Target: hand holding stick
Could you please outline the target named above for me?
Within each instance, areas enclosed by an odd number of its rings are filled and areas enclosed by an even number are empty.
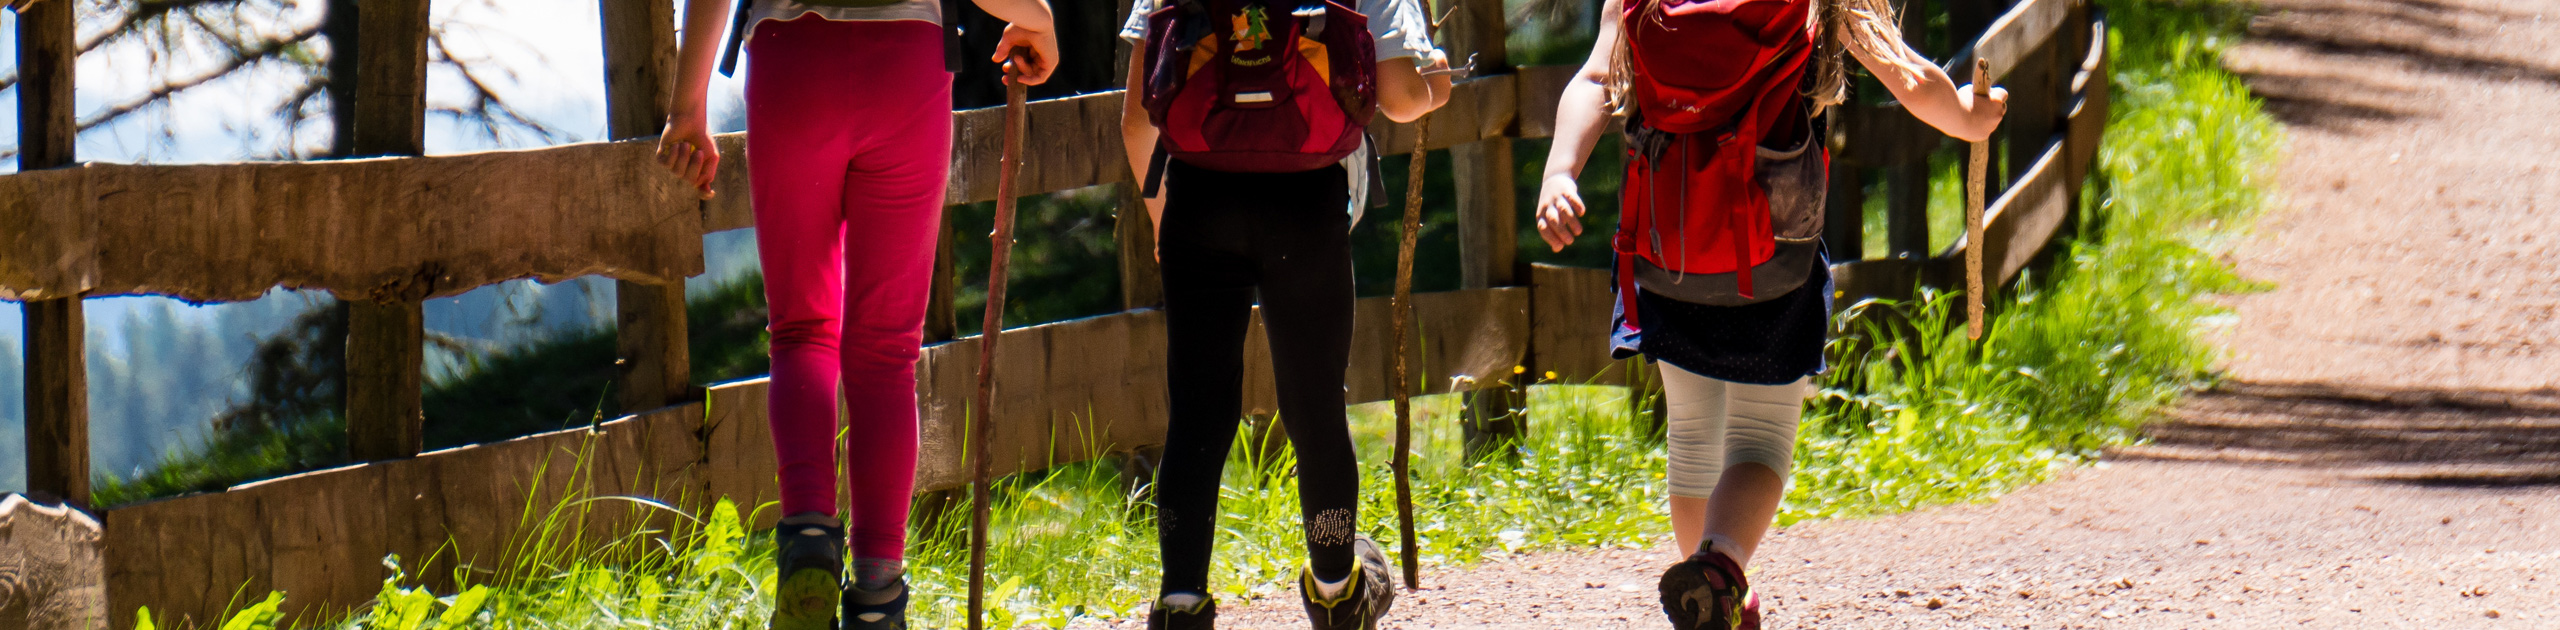
[[[970,630],[983,630],[986,555],[991,507],[990,487],[993,422],[992,394],[994,361],[997,343],[1001,332],[1009,254],[1012,243],[1018,175],[1027,120],[1024,72],[1037,72],[1018,48],[1006,66],[1007,103],[1005,107],[1002,156],[1000,165],[986,305],[981,334],[978,384],[969,433],[973,471],[968,608]]]
[[[1984,140],[1971,143],[1967,188],[1966,245],[1965,250],[1968,340],[1980,340],[1983,331],[1984,307],[1983,252],[1985,246],[1984,221],[1986,186],[1990,140],[1987,135]],[[1990,100],[1991,81],[1988,60],[1976,58],[1973,77],[1974,103],[1978,107]]]

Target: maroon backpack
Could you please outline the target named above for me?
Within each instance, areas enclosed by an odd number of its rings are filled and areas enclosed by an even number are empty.
[[[1299,172],[1334,164],[1359,148],[1368,122],[1376,111],[1375,47],[1364,15],[1332,0],[1170,0],[1149,15],[1144,54],[1145,83],[1138,97],[1160,134],[1144,183],[1146,196],[1155,197],[1168,157],[1207,169],[1234,172]]]

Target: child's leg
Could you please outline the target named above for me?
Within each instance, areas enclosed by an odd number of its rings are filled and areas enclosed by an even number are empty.
[[[1779,503],[1784,497],[1807,380],[1781,385],[1727,384],[1729,400],[1725,458],[1727,464],[1706,511],[1706,535],[1727,555],[1746,567],[1774,519]]]
[[[840,116],[846,101],[828,83],[810,79],[838,73],[817,47],[821,40],[806,22],[761,22],[748,51],[758,60],[749,66],[745,89],[752,161],[750,175],[759,253],[769,308],[772,368],[768,416],[776,451],[783,514],[837,514],[835,465],[836,385],[839,380],[837,346],[843,302],[841,215],[844,183],[855,140]]]
[[[1360,480],[1354,448],[1347,429],[1344,385],[1353,328],[1354,291],[1348,231],[1346,180],[1339,170],[1329,168],[1313,172],[1264,175],[1272,184],[1252,190],[1258,201],[1253,211],[1261,226],[1256,252],[1261,270],[1262,321],[1269,338],[1282,423],[1295,451],[1310,569],[1319,581],[1340,582],[1354,570],[1353,538],[1357,531],[1357,506]]]
[[[1242,356],[1254,291],[1251,261],[1234,246],[1249,226],[1235,222],[1240,215],[1226,206],[1218,181],[1202,181],[1205,172],[1174,163],[1165,183],[1166,207],[1160,233],[1167,334],[1167,384],[1170,397],[1168,434],[1154,492],[1158,509],[1160,554],[1163,564],[1160,593],[1205,595],[1217,521],[1220,478],[1241,417]]]
[[[901,570],[918,448],[915,365],[920,353],[921,327],[927,306],[950,149],[950,75],[941,68],[939,29],[921,22],[850,22],[847,40],[883,43],[865,63],[878,64],[862,106],[847,114],[863,121],[866,135],[844,177],[842,238],[845,243],[843,316],[839,357],[849,445],[846,460],[852,506],[847,518],[857,581],[868,590],[883,587]]]
[[[1723,471],[1728,400],[1726,382],[1691,373],[1670,364],[1656,362],[1662,376],[1667,420],[1666,448],[1669,462],[1666,477],[1670,517],[1675,535],[1675,554],[1683,557],[1695,552],[1706,534],[1708,502]]]

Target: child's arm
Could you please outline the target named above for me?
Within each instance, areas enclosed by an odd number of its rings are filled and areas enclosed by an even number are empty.
[[[1017,69],[1024,85],[1043,84],[1057,66],[1058,54],[1052,11],[1046,0],[975,0],[976,4],[990,15],[1008,22],[990,59],[1002,64],[1015,49],[1028,49],[1027,67]]]
[[[1144,83],[1145,49],[1141,46],[1130,54],[1130,65],[1125,85],[1130,87],[1124,94],[1123,116],[1121,123],[1125,151],[1135,185],[1143,186],[1143,181],[1148,173],[1148,166],[1158,134],[1143,106],[1139,93]],[[1142,199],[1150,218],[1150,224],[1159,236],[1164,202],[1160,196]]]
[[[1394,122],[1411,122],[1446,104],[1452,90],[1452,75],[1446,72],[1446,58],[1435,49],[1428,66],[1417,66],[1417,59],[1396,58],[1378,61],[1377,84],[1381,113]],[[1425,75],[1426,71],[1441,71]]]
[[[1903,106],[1917,118],[1950,136],[1969,142],[1980,142],[1994,131],[2005,112],[2006,90],[1994,87],[1987,103],[1976,102],[1969,84],[1959,88],[1942,69],[1897,39],[1858,37],[1845,32],[1837,34],[1851,54],[1881,82]],[[1887,41],[1889,46],[1871,46],[1863,42]]]
[[[658,161],[685,181],[697,187],[701,199],[713,198],[711,183],[716,174],[719,155],[709,133],[705,108],[707,88],[717,52],[722,47],[732,0],[688,0],[678,60],[678,78],[666,123],[657,147]]]
[[[1606,124],[1607,83],[1611,80],[1611,57],[1618,44],[1622,0],[1606,0],[1601,10],[1602,17],[1592,52],[1566,87],[1557,106],[1551,147],[1542,178],[1540,198],[1536,211],[1538,232],[1554,251],[1560,251],[1584,230],[1579,219],[1587,210],[1579,196],[1577,179]]]

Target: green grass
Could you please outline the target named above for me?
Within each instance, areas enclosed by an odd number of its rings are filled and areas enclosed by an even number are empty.
[[[2117,108],[2096,180],[2085,196],[2078,234],[2057,253],[2057,262],[1993,301],[1994,316],[1984,341],[1968,341],[1950,316],[1958,297],[1930,291],[1907,303],[1869,302],[1842,319],[1819,397],[1808,407],[1795,476],[1780,521],[1863,516],[1990,497],[2085,460],[2099,448],[2125,442],[2150,411],[2215,378],[2213,351],[2201,338],[2218,314],[2203,296],[2258,288],[2217,262],[2215,253],[2255,209],[2280,136],[2240,83],[2215,65],[2245,15],[2227,5],[2105,0],[2116,28]],[[1630,413],[1625,389],[1555,384],[1529,388],[1530,427],[1513,460],[1473,465],[1461,458],[1451,396],[1417,400],[1416,497],[1425,564],[1438,571],[1521,550],[1644,546],[1664,532],[1659,434]],[[721,505],[659,520],[685,526],[637,531],[598,552],[539,546],[511,571],[460,576],[466,591],[441,597],[388,581],[381,602],[331,626],[354,628],[473,627],[520,628],[755,628],[769,603],[771,549],[744,529],[738,506]],[[1151,509],[1104,460],[1009,478],[1000,484],[991,559],[998,627],[1130,616],[1153,594],[1156,557]],[[1282,595],[1301,555],[1295,492],[1286,457],[1257,462],[1239,447],[1225,474],[1215,590],[1228,599]],[[966,564],[958,513],[935,519],[921,512],[910,553],[918,627],[957,626]],[[1354,408],[1354,431],[1364,462],[1363,526],[1393,551],[1393,509],[1385,465],[1389,423],[1381,404]]]

